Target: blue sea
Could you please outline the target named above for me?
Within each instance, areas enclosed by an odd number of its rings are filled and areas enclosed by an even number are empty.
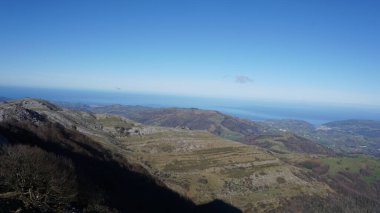
[[[274,101],[252,100],[248,101],[229,99],[216,99],[193,97],[138,93],[115,91],[75,90],[61,89],[28,88],[14,87],[0,87],[0,96],[15,99],[29,97],[44,99],[55,102],[60,102],[79,103],[91,105],[106,105],[113,104],[136,105],[155,107],[179,107],[190,108],[211,109],[220,111],[224,113],[243,118],[258,121],[273,119],[291,119],[304,120],[316,125],[338,120],[355,119],[363,119],[376,120],[380,121],[380,107],[352,105],[335,105],[311,103],[299,102],[284,102]]]

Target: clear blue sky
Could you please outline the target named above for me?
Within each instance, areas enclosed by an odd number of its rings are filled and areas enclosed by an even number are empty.
[[[182,95],[220,97],[232,97],[248,99],[299,100],[317,102],[356,103],[380,105],[380,0],[309,0],[260,0],[256,1],[220,0],[133,1],[64,0],[60,1],[0,0],[0,85],[43,87],[96,89],[105,90],[149,92]]]

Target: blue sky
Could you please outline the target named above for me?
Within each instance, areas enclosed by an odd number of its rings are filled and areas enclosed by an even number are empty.
[[[142,0],[128,1],[76,1],[1,0],[0,8],[0,86],[15,86],[68,88],[142,92],[209,97],[221,97],[245,99],[292,100],[311,102],[350,103],[380,105],[380,1],[320,0],[276,0],[241,1],[237,0],[147,1]]]

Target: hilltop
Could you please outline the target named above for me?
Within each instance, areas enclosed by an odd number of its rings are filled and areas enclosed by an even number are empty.
[[[262,122],[256,122],[243,119],[224,114],[220,112],[212,110],[206,110],[190,108],[155,108],[136,106],[110,105],[111,106],[93,107],[88,107],[87,110],[100,113],[109,113],[126,117],[141,123],[149,125],[184,128],[198,130],[204,130],[221,137],[246,144],[259,146],[268,149],[271,145],[271,151],[280,152],[295,152],[321,154],[333,154],[333,151],[308,139],[292,133],[292,129],[297,129],[297,133],[311,131],[315,128],[306,122],[291,120],[287,120],[282,122],[277,120]],[[277,143],[281,143],[280,147]],[[301,129],[307,129],[304,131]]]
[[[234,117],[212,110],[204,110],[192,108],[154,108],[138,106],[111,105],[109,106],[88,108],[93,112],[100,113],[109,113],[123,116],[141,123],[148,125],[153,125],[169,127],[181,127],[196,130],[206,130],[216,135],[229,139],[238,140],[249,134],[256,134],[262,131],[262,127],[254,122]]]

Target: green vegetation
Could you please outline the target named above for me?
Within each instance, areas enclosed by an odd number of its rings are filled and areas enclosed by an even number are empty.
[[[303,137],[331,148],[338,153],[351,154],[356,154],[361,153],[376,156],[380,156],[380,122],[367,120],[355,120],[337,121],[324,124],[320,126],[316,127],[304,121],[290,120],[271,120],[260,123],[267,126],[269,132],[276,134],[287,132],[291,132]]]
[[[332,154],[333,151],[321,145],[315,143],[305,138],[296,135],[292,133],[281,133],[272,135],[267,135],[251,136],[246,138],[246,143],[256,145],[280,154],[295,153],[321,154],[328,155]]]
[[[352,173],[359,174],[361,178],[371,185],[376,180],[380,180],[380,161],[374,158],[361,155],[349,157],[329,157],[321,158],[321,163],[328,165],[329,169],[328,174],[332,175],[336,175],[340,172],[348,172]]]
[[[230,131],[232,132],[227,132],[220,135],[220,136],[229,140],[237,141],[241,140],[244,136],[243,134],[236,132],[234,132]]]

